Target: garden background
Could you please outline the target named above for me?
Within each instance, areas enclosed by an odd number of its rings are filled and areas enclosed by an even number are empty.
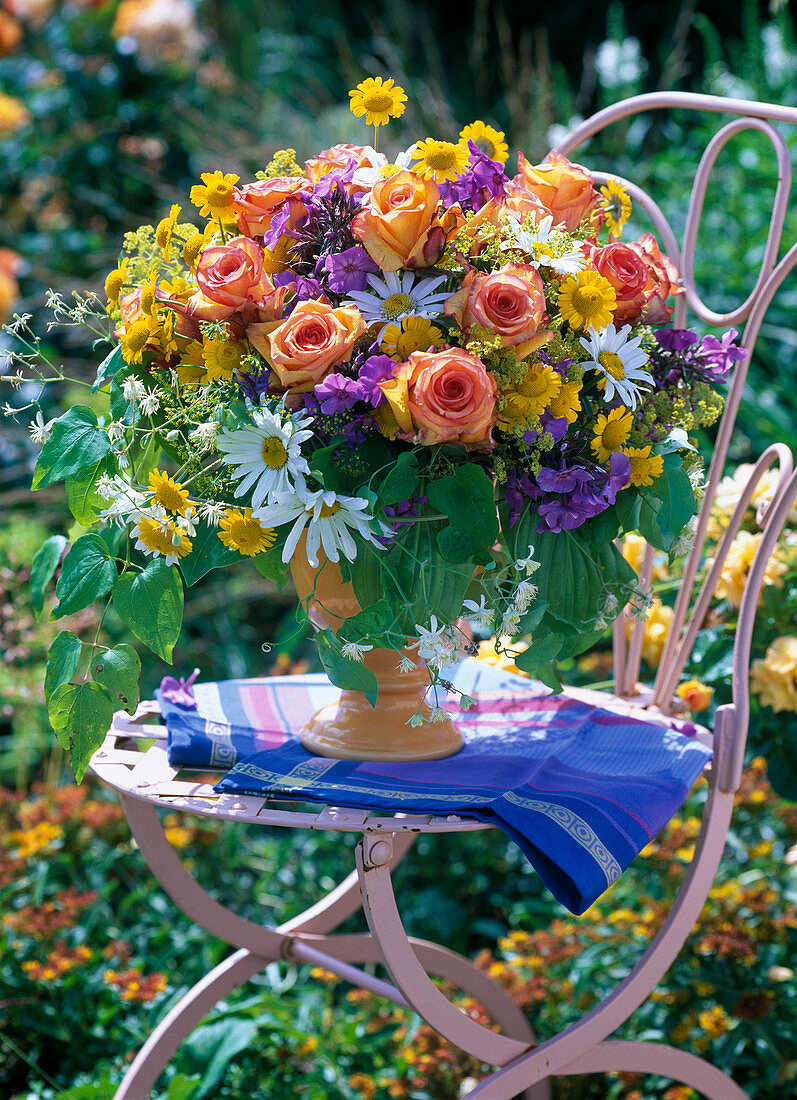
[[[81,330],[51,328],[45,292],[97,291],[117,259],[122,233],[161,219],[205,171],[221,168],[251,179],[278,147],[295,147],[299,160],[338,141],[367,142],[366,128],[349,114],[347,91],[366,75],[392,75],[410,95],[406,115],[390,127],[388,146],[396,150],[427,134],[451,141],[474,118],[496,125],[534,163],[566,127],[598,108],[640,91],[677,88],[797,105],[795,15],[789,4],[700,2],[528,5],[476,0],[433,4],[348,0],[3,0],[0,10],[0,314],[30,313],[45,350],[79,376],[93,377],[98,359]],[[229,950],[188,923],[155,884],[135,849],[117,802],[89,781],[76,789],[48,726],[43,694],[45,650],[59,628],[35,612],[27,589],[33,555],[45,537],[79,530],[58,488],[28,492],[37,449],[27,430],[38,389],[4,385],[1,399],[12,411],[0,424],[0,1095],[11,1098],[110,1097],[128,1058],[180,994]],[[797,990],[792,966],[797,948],[797,658],[774,695],[755,704],[752,754],[724,866],[700,925],[655,997],[624,1027],[624,1034],[664,1039],[707,1055],[759,1099],[788,1100],[797,1082]],[[530,1011],[543,1038],[580,1014],[630,969],[664,914],[691,855],[704,788],[698,785],[683,813],[585,917],[574,919],[548,896],[515,848],[499,833],[422,838],[400,877],[408,929],[478,958]],[[452,1100],[484,1071],[409,1016],[325,975],[276,965],[217,1009],[183,1047],[161,1083],[159,1097],[231,1100],[402,1098]],[[302,909],[349,867],[351,837],[258,830],[171,817],[168,832],[207,888],[245,915],[283,920]],[[313,656],[291,600],[250,569],[211,574],[190,589],[174,667],[212,679],[303,669]],[[697,281],[714,308],[728,307],[746,295],[763,250],[777,167],[769,145],[755,133],[734,140],[720,158],[701,232]],[[677,113],[621,124],[578,153],[588,166],[613,170],[648,188],[678,228],[696,163],[718,120]],[[778,294],[764,327],[741,410],[732,463],[745,463],[778,439],[797,450],[797,284],[792,276]],[[781,582],[763,608],[755,655],[763,662],[774,638],[796,635],[797,567],[793,529],[784,544]],[[558,1081],[556,1098],[687,1099],[695,1094],[662,1080],[624,1075]],[[701,636],[693,673],[715,690],[714,705],[727,698],[734,604],[726,598]],[[646,630],[648,672],[661,652],[675,580],[663,575],[660,602]],[[605,679],[606,658],[599,651],[568,671],[585,682]],[[62,412],[71,394],[47,390],[40,399],[45,420]],[[145,658],[142,685],[146,697],[167,669]],[[97,628],[91,607],[67,621],[78,635]],[[797,240],[797,212],[791,207],[785,239]],[[0,333],[0,367],[14,337]]]

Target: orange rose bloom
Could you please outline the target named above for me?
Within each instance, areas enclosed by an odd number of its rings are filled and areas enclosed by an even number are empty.
[[[497,391],[495,380],[476,356],[457,348],[446,348],[439,352],[413,352],[407,362],[400,364],[393,378],[379,384],[395,416],[401,437],[411,440],[417,438],[424,446],[446,442],[453,443],[490,445],[489,433],[492,427]]]
[[[552,212],[529,189],[515,179],[509,181],[505,188],[505,194],[491,199],[468,221],[466,232],[470,233],[478,229],[483,242],[492,235],[484,232],[487,226],[500,227],[502,215],[514,216],[519,222],[526,214],[534,214],[537,223]]]
[[[614,314],[614,323],[618,325],[636,322],[640,317],[649,295],[646,289],[649,281],[649,274],[647,266],[634,249],[628,245],[617,242],[592,250],[592,263],[599,274],[606,278],[615,290],[617,305]]]
[[[255,242],[244,236],[238,236],[223,244],[207,246],[198,261],[196,277],[200,292],[193,296],[187,305],[187,313],[202,320],[225,320],[239,312],[248,324],[280,315],[285,292],[284,288],[275,288],[270,278],[263,269],[264,250]]]
[[[5,11],[0,11],[0,57],[8,56],[14,53],[22,38],[23,33],[21,25]]]
[[[365,320],[356,308],[348,307],[333,308],[330,304],[315,300],[301,301],[285,321],[249,325],[247,335],[253,346],[267,358],[283,386],[297,392],[307,391],[324,378],[331,368],[349,360],[355,343],[366,330]]]
[[[448,210],[441,221],[435,215],[441,193],[435,183],[404,170],[374,184],[368,206],[356,216],[352,223],[352,234],[362,242],[372,259],[386,272],[394,272],[400,269],[429,266],[437,260],[444,249],[447,238],[460,225],[461,213],[456,207]]]
[[[555,224],[563,223],[567,231],[575,230],[586,215],[596,208],[599,196],[593,185],[589,172],[581,166],[570,162],[567,158],[556,152],[549,153],[544,162],[531,166],[521,152],[518,152],[518,174],[514,179],[535,194],[553,215]]]
[[[655,325],[667,323],[672,318],[672,307],[666,305],[666,299],[671,295],[679,295],[684,293],[684,288],[678,285],[679,273],[673,262],[661,251],[654,235],[646,232],[636,241],[629,242],[629,247],[639,255],[645,264],[648,272],[647,299],[642,315],[642,320],[649,324]]]
[[[269,231],[274,216],[287,202],[289,207],[289,217],[285,229],[293,229],[300,218],[308,212],[303,202],[296,197],[297,193],[308,187],[308,181],[303,177],[275,177],[248,184],[240,188],[233,188],[234,207],[237,214],[238,224],[241,233],[249,237],[262,236]]]
[[[537,271],[529,265],[513,264],[500,271],[485,275],[470,269],[459,290],[446,300],[445,312],[454,317],[460,328],[466,331],[475,323],[495,332],[500,336],[502,345],[515,347],[519,358],[524,358],[550,339],[551,332],[540,330],[546,308],[544,285]]]

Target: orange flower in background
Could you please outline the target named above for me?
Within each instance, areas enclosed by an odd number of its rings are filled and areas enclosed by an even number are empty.
[[[0,11],[0,57],[9,56],[14,53],[22,38],[23,32],[21,25],[6,11]]]
[[[460,328],[466,331],[475,323],[493,331],[500,336],[502,345],[514,347],[519,358],[524,358],[547,341],[552,333],[540,330],[546,308],[544,285],[538,272],[529,265],[513,264],[500,271],[490,274],[482,274],[473,270],[468,272],[459,290],[445,301],[445,312],[454,317]]]
[[[197,27],[195,10],[189,0],[122,0],[117,10],[111,33],[115,39],[124,38],[132,39],[140,56],[150,62],[186,62],[195,57],[201,50],[204,40]]]
[[[776,712],[785,711],[797,712],[797,637],[791,636],[777,637],[769,647],[764,658],[754,661],[751,667],[751,689],[763,705],[772,707]]]
[[[400,170],[388,178],[376,183],[371,191],[370,204],[352,221],[352,232],[363,244],[371,257],[384,271],[392,273],[400,269],[430,266],[438,259],[444,248],[448,236],[461,225],[461,214],[457,207],[447,211],[442,220],[437,219],[435,213],[440,197],[440,191],[435,183],[405,170]]]
[[[0,248],[0,321],[5,320],[10,314],[12,308],[19,296],[19,288],[16,277],[22,266],[22,261],[18,254],[7,248]]]
[[[0,93],[0,139],[14,132],[30,121],[30,114],[22,101],[16,98]]]
[[[5,6],[13,16],[34,27],[41,27],[46,21],[55,6],[55,0],[5,0]]]
[[[650,667],[656,667],[659,663],[674,616],[673,608],[663,603],[658,598],[654,598],[648,617],[643,624],[643,639],[642,654],[645,661]],[[630,640],[636,624],[634,620],[627,617],[625,621],[625,629],[626,639]]]
[[[311,300],[300,302],[286,320],[252,325],[246,330],[249,340],[269,361],[283,386],[299,392],[310,389],[324,378],[331,368],[348,360],[356,342],[367,328],[360,311],[352,307],[334,308],[326,302]]]
[[[523,154],[518,152],[518,173],[513,179],[535,194],[553,215],[555,224],[563,223],[568,232],[575,230],[586,216],[598,207],[599,194],[593,186],[591,177],[587,170],[580,165],[572,163],[564,156],[555,152],[550,153],[541,164],[530,165]]]
[[[262,236],[269,231],[275,215],[283,210],[284,205],[288,203],[288,220],[285,226],[285,231],[294,229],[299,219],[308,213],[306,206],[296,195],[308,186],[308,181],[303,177],[276,177],[233,188],[234,209],[237,215],[239,231],[249,237]]]
[[[498,391],[495,381],[477,357],[461,349],[448,348],[438,352],[413,352],[406,363],[400,364],[393,378],[379,384],[395,416],[401,434],[410,440],[417,435],[424,446],[444,442],[457,443],[488,443]]]
[[[679,685],[676,692],[679,698],[685,702],[691,712],[696,714],[706,710],[710,705],[715,690],[695,679],[691,679]]]

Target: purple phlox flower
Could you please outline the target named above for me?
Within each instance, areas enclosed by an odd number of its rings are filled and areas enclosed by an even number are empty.
[[[607,480],[601,495],[608,505],[614,505],[618,492],[630,485],[631,477],[631,462],[627,455],[620,452],[615,452],[610,456]]]
[[[543,494],[527,473],[519,474],[513,471],[508,476],[504,491],[504,496],[510,508],[509,523],[510,529],[517,521],[521,511],[527,500],[536,500],[541,498]]]
[[[181,676],[178,680],[171,676],[167,676],[162,679],[160,687],[161,697],[171,703],[190,709],[197,709],[197,703],[193,695],[192,686],[199,673],[198,667],[189,677],[185,678]]]
[[[393,377],[398,364],[387,355],[374,355],[368,357],[358,372],[358,382],[361,384],[365,399],[374,407],[378,406],[385,401],[384,395],[379,387],[379,383],[388,380]]]
[[[593,473],[581,466],[573,466],[568,468],[564,466],[558,471],[544,466],[537,474],[536,479],[537,484],[544,492],[569,493],[581,488],[588,482],[593,480]]]
[[[320,177],[313,187],[313,198],[328,198],[336,187],[343,190],[343,185],[351,182],[357,167],[357,157],[352,157],[347,160],[345,167],[332,169]]]
[[[285,199],[280,205],[272,217],[270,225],[263,238],[264,247],[268,249],[275,249],[282,236],[298,237],[298,233],[287,228],[291,214],[291,205],[289,199]],[[305,201],[309,199],[309,192],[300,192],[291,198],[298,199]]]
[[[493,198],[504,195],[508,179],[502,165],[488,157],[473,141],[468,141],[468,147],[470,152],[469,167],[458,179],[440,184],[441,199],[445,207],[449,207],[458,202],[465,208],[477,211]]]
[[[377,265],[362,246],[356,245],[344,251],[327,255],[320,263],[328,274],[327,282],[330,290],[337,294],[344,294],[354,291],[364,291],[368,273],[375,273],[379,270]]]
[[[364,400],[364,391],[359,381],[338,373],[330,373],[322,382],[315,386],[314,390],[315,396],[319,402],[321,411],[329,416],[351,408],[360,401]]]
[[[748,349],[740,347],[734,343],[739,333],[735,329],[730,329],[719,339],[710,334],[703,337],[700,348],[700,357],[702,366],[709,368],[711,379],[715,381],[724,381],[736,361],[744,360],[748,355]]]
[[[558,533],[564,530],[571,530],[580,526],[589,518],[583,506],[572,497],[561,500],[551,500],[539,506],[540,521],[536,530],[541,533],[548,531]]]
[[[363,443],[374,424],[373,418],[367,415],[357,415],[344,425],[343,430],[343,435],[347,442],[353,447]]]
[[[660,329],[655,331],[654,335],[657,342],[662,349],[666,351],[679,352],[685,350],[698,342],[698,335],[690,330],[680,329]]]
[[[317,280],[311,277],[297,276],[295,272],[287,271],[274,274],[273,281],[275,286],[288,286],[295,284],[293,292],[285,306],[284,317],[288,317],[302,300],[327,300],[325,290]]]
[[[237,378],[245,397],[257,404],[261,396],[267,392],[273,381],[273,377],[270,370],[266,365],[253,373],[239,372]]]

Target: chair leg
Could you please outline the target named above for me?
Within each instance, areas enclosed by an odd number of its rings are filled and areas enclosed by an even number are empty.
[[[212,970],[181,998],[154,1030],[138,1053],[125,1075],[113,1100],[144,1100],[181,1043],[218,1002],[263,969],[273,960],[254,955],[245,948],[230,956]]]

